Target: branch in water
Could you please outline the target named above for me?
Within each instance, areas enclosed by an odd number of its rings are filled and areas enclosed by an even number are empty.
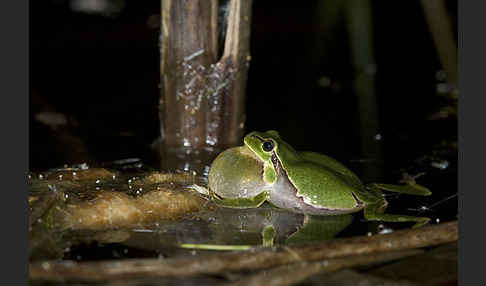
[[[247,270],[259,270],[292,263],[316,261],[355,255],[363,255],[433,246],[458,240],[458,225],[457,221],[445,223],[413,229],[402,230],[387,234],[361,237],[344,238],[306,246],[296,247],[283,247],[275,249],[260,249],[253,251],[242,252],[220,253],[195,257],[185,257],[162,260],[154,259],[138,259],[118,261],[91,262],[55,261],[47,261],[30,264],[30,279],[63,280],[71,280],[100,281],[133,278],[162,277],[173,276],[186,276],[200,274],[209,274]]]

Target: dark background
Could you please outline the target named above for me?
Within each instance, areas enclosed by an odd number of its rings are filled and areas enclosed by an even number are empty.
[[[61,152],[57,133],[35,119],[35,114],[43,109],[40,99],[54,110],[75,119],[77,124],[68,131],[81,140],[97,162],[134,157],[150,157],[150,145],[159,135],[158,108],[159,87],[159,28],[156,24],[160,10],[160,1],[113,1],[124,5],[120,12],[110,15],[72,10],[69,1],[30,0],[30,84],[31,88],[30,119],[30,170],[43,170],[69,163]],[[314,23],[317,1],[286,2],[254,0],[251,39],[251,61],[247,89],[247,112],[246,131],[276,129],[295,149],[321,152],[346,162],[369,156],[361,152],[356,97],[351,88],[355,73],[351,66],[347,34],[344,27],[339,28],[328,50],[327,60],[315,63],[314,59],[316,34]],[[379,131],[383,139],[375,142],[384,151],[384,164],[391,167],[404,166],[427,153],[443,140],[457,140],[457,119],[427,120],[440,106],[441,100],[436,93],[440,63],[419,1],[402,1],[373,1],[373,41],[377,72],[375,76],[378,103]],[[447,6],[457,33],[457,1],[447,1]],[[329,77],[333,83],[331,87],[318,86],[317,81],[322,76]]]

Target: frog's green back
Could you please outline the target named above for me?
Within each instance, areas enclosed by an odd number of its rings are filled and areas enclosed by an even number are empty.
[[[361,183],[354,174],[338,162],[324,155],[313,153],[299,153],[295,157],[296,153],[293,149],[288,148],[288,144],[281,140],[279,140],[277,155],[291,182],[297,189],[297,195],[303,198],[306,203],[318,207],[324,206],[329,209],[344,210],[358,208],[357,202],[353,195],[356,189],[362,187]],[[284,161],[279,158],[286,158]]]
[[[336,160],[326,155],[314,152],[299,152],[300,156],[305,160],[318,164],[343,175],[346,180],[351,184],[357,188],[361,188],[362,184],[361,180],[350,170],[345,166]]]

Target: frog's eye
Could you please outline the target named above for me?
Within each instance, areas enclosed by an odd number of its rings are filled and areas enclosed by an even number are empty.
[[[267,140],[262,143],[262,148],[265,152],[269,152],[273,150],[274,148],[274,142],[271,140]]]

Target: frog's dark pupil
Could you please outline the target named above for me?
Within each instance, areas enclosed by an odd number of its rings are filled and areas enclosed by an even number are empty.
[[[264,141],[262,146],[264,151],[269,152],[273,150],[274,146],[273,142],[271,141]]]

